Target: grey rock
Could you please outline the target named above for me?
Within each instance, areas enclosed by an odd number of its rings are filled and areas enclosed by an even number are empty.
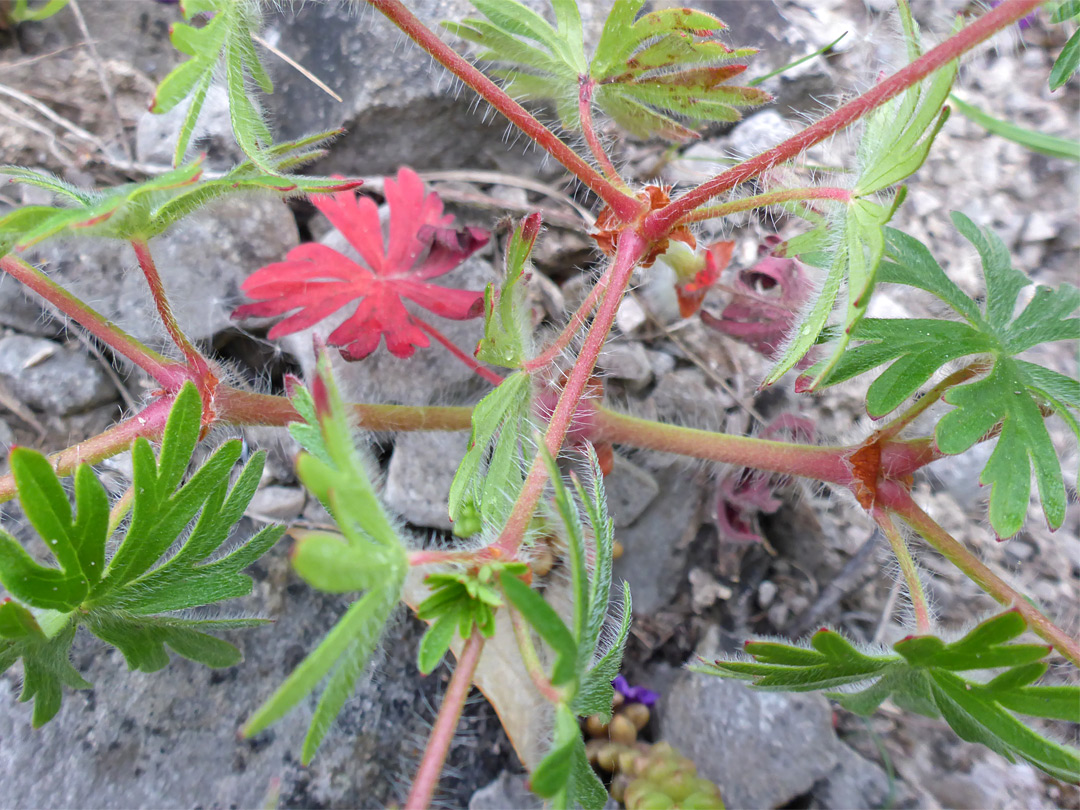
[[[346,125],[348,133],[336,143],[332,154],[320,164],[320,170],[373,174],[393,172],[400,165],[431,169],[466,166],[517,172],[527,165],[534,169],[542,158],[535,149],[524,156],[525,147],[506,137],[506,120],[477,109],[472,91],[456,92],[454,79],[380,14],[348,4],[306,4],[301,8],[290,8],[270,22],[267,39],[319,77],[346,100],[340,104],[285,64],[271,65],[277,92],[266,101],[284,140],[314,131]],[[417,0],[408,7],[426,24],[437,27],[440,21],[480,16],[467,0]],[[581,3],[585,25],[595,27],[594,19],[606,15],[606,4]],[[547,1],[527,0],[525,4],[542,13],[551,11]]]
[[[739,123],[727,137],[726,142],[730,152],[743,157],[752,157],[778,144],[793,134],[794,129],[776,110],[766,110],[749,117]]]
[[[614,465],[610,474],[605,477],[604,484],[610,514],[617,529],[625,528],[633,524],[657,497],[660,490],[655,478],[648,472],[616,452],[614,456]]]
[[[150,242],[150,248],[174,312],[182,328],[193,341],[207,340],[231,326],[230,312],[244,300],[239,287],[247,275],[266,264],[280,260],[299,240],[294,218],[286,205],[276,198],[246,195],[238,196],[188,218],[172,230]],[[164,331],[130,246],[117,241],[96,239],[45,243],[36,252],[37,260],[46,263],[48,274],[137,338],[158,346],[164,339]]]
[[[62,416],[85,411],[116,399],[117,392],[100,366],[86,355],[67,349],[52,341],[20,335],[15,335],[0,339],[0,375],[18,399],[33,408]]]
[[[41,301],[12,278],[6,275],[0,276],[0,326],[7,327],[24,334],[42,337],[56,337],[61,331],[60,324],[45,311]]]
[[[630,391],[640,391],[652,381],[652,368],[645,350],[640,342],[616,342],[605,346],[598,358],[597,365],[599,370],[614,379],[623,382]]]
[[[207,94],[188,148],[188,156],[200,152],[207,154],[206,165],[212,168],[226,169],[245,159],[233,136],[227,93],[223,85],[213,85]],[[142,114],[137,122],[135,138],[136,155],[139,161],[150,164],[171,165],[183,121],[190,107],[190,97],[167,113],[157,114],[148,111]]]
[[[890,806],[898,809],[919,807],[923,804],[904,782],[894,778],[894,794],[889,804],[890,778],[880,766],[866,759],[843,743],[837,747],[838,763],[829,774],[814,785],[810,795],[810,806],[824,810],[838,810],[861,807],[873,808]]]
[[[718,785],[728,808],[774,808],[810,791],[816,783],[833,772],[847,751],[833,733],[831,710],[826,699],[814,694],[789,694],[755,691],[741,683],[684,671],[661,699],[661,736],[697,764],[699,773]],[[846,806],[872,806],[863,802]]]
[[[246,511],[247,515],[257,519],[286,522],[290,521],[298,517],[303,513],[307,500],[305,492],[302,488],[272,485],[259,489],[252,498]]]
[[[701,491],[700,486],[687,471],[672,466],[657,473],[658,495],[632,525],[617,532],[616,537],[624,546],[624,553],[614,564],[614,577],[624,579],[629,583],[633,597],[633,605],[635,614],[648,614],[668,604],[674,597],[684,582],[687,563],[687,550],[681,543],[697,510]]]
[[[485,386],[470,368],[448,354],[443,347],[433,341],[431,346],[418,349],[412,357],[404,359],[392,356],[383,343],[368,357],[356,362],[344,361],[336,351],[330,351],[332,369],[346,401],[425,405],[470,397]],[[306,378],[312,374],[315,363],[311,340],[315,333],[325,339],[354,308],[346,307],[343,311],[329,317],[310,329],[282,338],[281,346],[299,360]],[[436,280],[444,286],[483,291],[487,283],[498,279],[492,263],[476,253],[456,269]],[[456,322],[430,316],[433,324],[454,344],[470,354],[483,334],[483,318]],[[339,231],[330,231],[320,242],[354,259],[358,256]]]
[[[675,359],[673,355],[663,351],[647,350],[646,352],[652,371],[655,376],[660,377],[674,370],[675,366]]]
[[[723,425],[728,402],[725,396],[709,388],[701,371],[695,368],[677,370],[664,375],[658,381],[654,391],[649,398],[659,419],[705,429],[717,429]]]
[[[464,432],[412,432],[398,435],[390,462],[384,494],[386,504],[412,525],[449,530],[453,527],[446,509],[451,483],[468,446],[468,434]]]
[[[469,801],[468,810],[542,810],[544,802],[529,790],[526,775],[504,771],[491,783],[475,792]]]
[[[6,451],[11,447],[15,440],[14,434],[10,426],[4,419],[0,419],[0,459],[6,460]]]
[[[416,646],[425,626],[401,613],[390,623],[383,641],[388,654],[377,656],[371,678],[361,681],[309,767],[300,766],[300,747],[316,702],[312,696],[267,731],[250,740],[239,740],[236,730],[273,691],[347,609],[350,598],[316,593],[291,574],[283,546],[251,569],[257,581],[255,594],[228,609],[228,615],[263,615],[275,619],[275,625],[228,634],[245,654],[245,661],[232,669],[215,671],[179,658],[158,673],[129,672],[120,654],[88,636],[78,637],[72,662],[95,687],[83,692],[67,691],[60,713],[41,730],[30,728],[30,705],[16,703],[16,672],[0,676],[5,708],[0,713],[0,776],[6,807],[184,808],[262,807],[268,803],[281,807],[386,807],[402,801],[445,683],[444,673],[420,679],[415,668]],[[462,730],[472,741],[454,745],[447,766],[459,775],[460,785],[444,783],[438,798],[449,806],[464,806],[475,786],[485,784],[510,763],[510,747],[494,713],[484,701],[466,707]]]

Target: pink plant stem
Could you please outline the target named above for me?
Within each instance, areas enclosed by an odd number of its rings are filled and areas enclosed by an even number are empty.
[[[188,376],[184,366],[168,359],[149,348],[111,322],[52,280],[44,273],[16,256],[10,254],[0,259],[0,269],[12,276],[80,325],[101,342],[142,369],[166,388],[179,387]]]
[[[358,428],[378,432],[403,431],[445,431],[466,430],[471,427],[472,407],[416,406],[365,404],[352,404],[350,408]],[[286,397],[244,391],[220,384],[216,393],[217,421],[222,424],[283,426],[301,419]]]
[[[523,368],[530,373],[545,369],[552,363],[559,354],[567,348],[596,306],[610,279],[611,273],[610,265],[590,291],[586,298],[572,316],[566,326],[549,346],[535,358],[523,364]]]
[[[162,280],[150,253],[148,244],[145,240],[133,239],[131,243],[148,285],[160,317],[171,339],[181,351],[195,377],[195,381],[206,399],[212,391],[217,381],[206,360],[186,336],[180,327],[169,304]]]
[[[413,319],[421,329],[433,337],[441,344],[457,359],[466,365],[475,373],[493,385],[498,386],[505,378],[485,367],[474,358],[465,353],[436,328],[422,319],[414,316]]]
[[[166,396],[156,401],[139,413],[121,422],[98,435],[50,456],[49,460],[55,472],[61,477],[71,475],[81,463],[94,464],[124,451],[140,436],[155,440],[161,438],[172,402],[172,396]],[[0,503],[9,500],[18,493],[11,473],[0,477]]]
[[[677,226],[721,217],[740,212],[787,203],[814,200],[827,200],[844,203],[851,203],[851,191],[837,186],[780,190],[734,200],[721,204],[697,209],[678,222]]]
[[[565,697],[561,690],[553,685],[546,675],[532,640],[531,628],[520,613],[513,606],[508,606],[513,630],[522,662],[540,694],[552,704],[557,704],[563,701]]]
[[[405,810],[424,810],[429,807],[441,773],[467,697],[472,685],[472,679],[477,667],[484,644],[484,638],[475,628],[459,658],[441,705],[440,710],[405,805]]]
[[[640,231],[644,238],[654,242],[664,237],[695,209],[719,194],[727,191],[777,165],[789,161],[807,149],[840,131],[1001,30],[1016,22],[1042,5],[1043,0],[1007,0],[942,43],[863,94],[782,143],[724,172],[674,200],[667,206],[648,215]]]
[[[1062,655],[1080,668],[1080,643],[1057,626],[1022,595],[1002,580],[967,549],[940,526],[913,501],[907,489],[893,482],[887,482],[877,491],[877,504],[899,517],[988,594],[1000,603],[1011,607],[1019,611],[1033,631],[1052,645]]]
[[[918,633],[928,634],[932,630],[929,605],[917,567],[905,540],[896,527],[890,515],[881,509],[875,508],[873,512],[873,518],[887,538],[896,557],[907,585],[915,616]]]
[[[398,0],[367,0],[435,59],[448,69],[591,189],[624,221],[631,221],[644,209],[641,201],[625,193],[607,180],[545,126],[480,71],[443,42]]]
[[[648,249],[648,244],[633,231],[628,229],[621,233],[612,265],[610,281],[587,335],[583,346],[561,392],[544,437],[545,446],[553,456],[557,456],[591,377],[596,361],[610,331],[621,299],[637,264]],[[515,557],[523,537],[541,496],[548,476],[544,458],[538,453],[534,459],[522,488],[496,546],[511,559]]]
[[[854,481],[850,464],[846,459],[853,448],[805,445],[717,433],[655,422],[617,413],[602,407],[596,407],[594,418],[593,440],[621,444],[788,475],[794,475],[844,486],[850,485]]]
[[[483,549],[469,551],[457,551],[425,550],[410,553],[408,559],[410,567],[416,567],[435,564],[460,563],[469,563],[478,562],[486,558]]]
[[[592,117],[592,96],[597,83],[587,76],[581,76],[580,80],[579,99],[579,115],[583,133],[586,141],[601,170],[607,179],[627,192],[629,191],[607,154],[595,130]]]

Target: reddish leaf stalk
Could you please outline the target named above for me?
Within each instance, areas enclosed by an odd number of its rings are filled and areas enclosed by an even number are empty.
[[[621,233],[610,271],[610,280],[581,350],[561,392],[544,437],[545,446],[552,455],[558,455],[575,414],[588,385],[600,352],[612,327],[619,304],[636,266],[650,246],[629,228]],[[548,476],[544,459],[539,453],[534,459],[526,479],[496,546],[511,559],[515,556],[541,496]]]
[[[440,710],[405,805],[405,810],[424,810],[430,805],[467,697],[472,685],[472,678],[476,670],[484,644],[484,638],[476,629],[467,641],[459,658],[441,705]]]
[[[592,96],[597,83],[584,74],[580,78],[579,101],[579,114],[582,130],[586,141],[593,155],[607,179],[627,192],[629,191],[607,154],[594,127],[592,115]]]
[[[877,497],[878,505],[899,517],[916,531],[931,545],[987,593],[1000,603],[1018,610],[1035,633],[1054,646],[1057,651],[1075,665],[1080,667],[1080,643],[1057,626],[1022,595],[1002,580],[967,549],[940,526],[915,503],[906,489],[892,482],[887,482],[878,488]]]
[[[166,396],[156,401],[139,413],[117,424],[102,433],[50,456],[49,460],[57,476],[70,476],[81,463],[94,464],[119,453],[128,448],[136,438],[141,436],[154,440],[159,439],[163,432],[172,403],[172,396]],[[16,497],[17,490],[13,476],[9,474],[0,477],[0,503]]]
[[[674,200],[666,207],[647,216],[641,230],[643,237],[654,242],[664,237],[697,208],[719,194],[727,191],[775,166],[785,162],[840,131],[1001,30],[1016,22],[1040,6],[1044,0],[1007,0],[942,43],[863,94],[782,143],[724,172]]]
[[[412,319],[420,328],[434,338],[441,344],[457,359],[466,365],[475,373],[493,385],[498,386],[504,378],[481,364],[474,358],[465,353],[436,328],[420,318],[414,315]]]
[[[565,696],[560,689],[554,686],[546,675],[541,663],[531,636],[532,630],[521,614],[513,606],[507,606],[521,659],[534,685],[543,697],[554,705],[565,700]]]
[[[32,290],[80,325],[101,342],[142,369],[167,389],[179,388],[189,375],[184,366],[169,359],[148,348],[49,278],[46,274],[16,256],[10,254],[0,259],[0,268]]]
[[[586,298],[571,317],[568,323],[552,343],[534,359],[525,362],[522,367],[526,371],[533,372],[545,369],[552,363],[559,354],[567,348],[596,306],[610,279],[611,269],[610,265],[590,291]]]
[[[788,203],[815,200],[829,200],[848,204],[851,200],[851,190],[838,187],[816,187],[780,190],[734,200],[721,204],[697,209],[678,222],[676,227],[695,222],[703,221],[749,210]]]
[[[476,92],[489,104],[559,162],[599,196],[624,221],[631,221],[642,209],[642,203],[634,197],[626,194],[606,179],[553,133],[485,75],[443,42],[398,0],[367,0],[435,59]]]
[[[873,518],[887,538],[899,564],[906,583],[913,608],[918,632],[924,634],[932,632],[929,604],[916,564],[904,539],[897,529],[890,515],[876,507],[873,511]]]
[[[205,402],[210,400],[217,382],[217,377],[211,370],[206,360],[181,329],[173,313],[166,294],[162,280],[150,253],[148,244],[145,240],[133,239],[131,243],[140,266],[146,279],[160,317],[171,339],[183,354],[190,369],[195,375],[194,381],[199,388]]]
[[[852,448],[805,445],[724,434],[649,421],[598,407],[595,413],[595,428],[594,439],[751,468],[775,473],[805,477],[846,487],[853,482],[852,469],[845,459]]]

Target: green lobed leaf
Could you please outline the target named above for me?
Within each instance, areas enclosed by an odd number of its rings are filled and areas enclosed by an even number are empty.
[[[1051,69],[1049,77],[1049,84],[1051,91],[1059,89],[1080,69],[1080,28],[1070,36]]]
[[[1080,780],[1080,761],[1077,750],[1052,741],[1020,722],[1013,713],[1073,721],[1080,718],[1080,686],[1032,686],[1047,670],[1046,657],[1051,651],[1050,647],[1013,642],[1027,627],[1019,611],[1011,610],[986,620],[955,641],[948,643],[932,635],[911,636],[894,645],[895,656],[861,652],[836,633],[824,629],[813,636],[812,649],[778,642],[751,642],[745,646],[752,660],[722,660],[694,667],[696,671],[748,680],[753,688],[803,691],[843,684],[845,691],[828,695],[852,712],[869,715],[887,698],[904,709],[932,717],[943,717],[961,738],[982,744],[1008,758],[1021,757],[1056,777],[1072,781]],[[986,683],[965,679],[955,672],[1006,668]]]
[[[578,645],[575,637],[553,608],[534,590],[516,576],[504,571],[499,578],[504,593],[509,601],[552,649],[556,656],[550,679],[553,685],[558,686],[570,683],[577,674],[576,669]]]
[[[1045,134],[993,117],[981,109],[960,99],[954,95],[950,95],[950,103],[965,116],[990,132],[1019,144],[1032,151],[1056,158],[1080,162],[1080,142]]]

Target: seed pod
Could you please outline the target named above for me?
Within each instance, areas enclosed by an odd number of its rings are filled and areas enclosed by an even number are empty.
[[[620,772],[635,776],[639,773],[635,765],[639,755],[632,749],[622,748],[617,760],[618,768]]]
[[[671,798],[659,791],[654,791],[643,794],[632,809],[628,804],[628,810],[670,810],[675,806],[675,802]]]
[[[608,724],[603,721],[601,715],[597,714],[592,714],[586,720],[586,729],[589,735],[595,738],[608,737]]]
[[[651,749],[651,755],[655,757],[668,756],[680,756],[679,752],[669,743],[665,741],[661,741],[654,744]]]
[[[613,711],[618,709],[625,703],[625,696],[621,692],[615,691],[612,702],[612,707]]]
[[[623,751],[622,747],[616,744],[608,742],[601,747],[597,753],[597,764],[605,771],[610,773],[617,769],[620,755]]]
[[[607,740],[599,739],[591,739],[586,742],[585,746],[587,759],[591,764],[598,765],[598,760],[599,752],[605,747],[610,744]]]
[[[608,727],[608,733],[611,740],[624,745],[632,745],[636,740],[637,734],[637,730],[633,722],[622,714],[617,714],[612,719]]]
[[[629,703],[623,709],[622,714],[631,720],[637,731],[641,731],[648,723],[650,718],[650,712],[647,706],[641,703]]]
[[[714,789],[708,792],[696,792],[685,798],[680,804],[681,810],[725,810],[725,806],[715,786],[710,786]]]
[[[612,554],[612,558],[615,560],[620,559],[623,555],[624,551],[624,547],[619,540],[615,540],[613,543]]]

